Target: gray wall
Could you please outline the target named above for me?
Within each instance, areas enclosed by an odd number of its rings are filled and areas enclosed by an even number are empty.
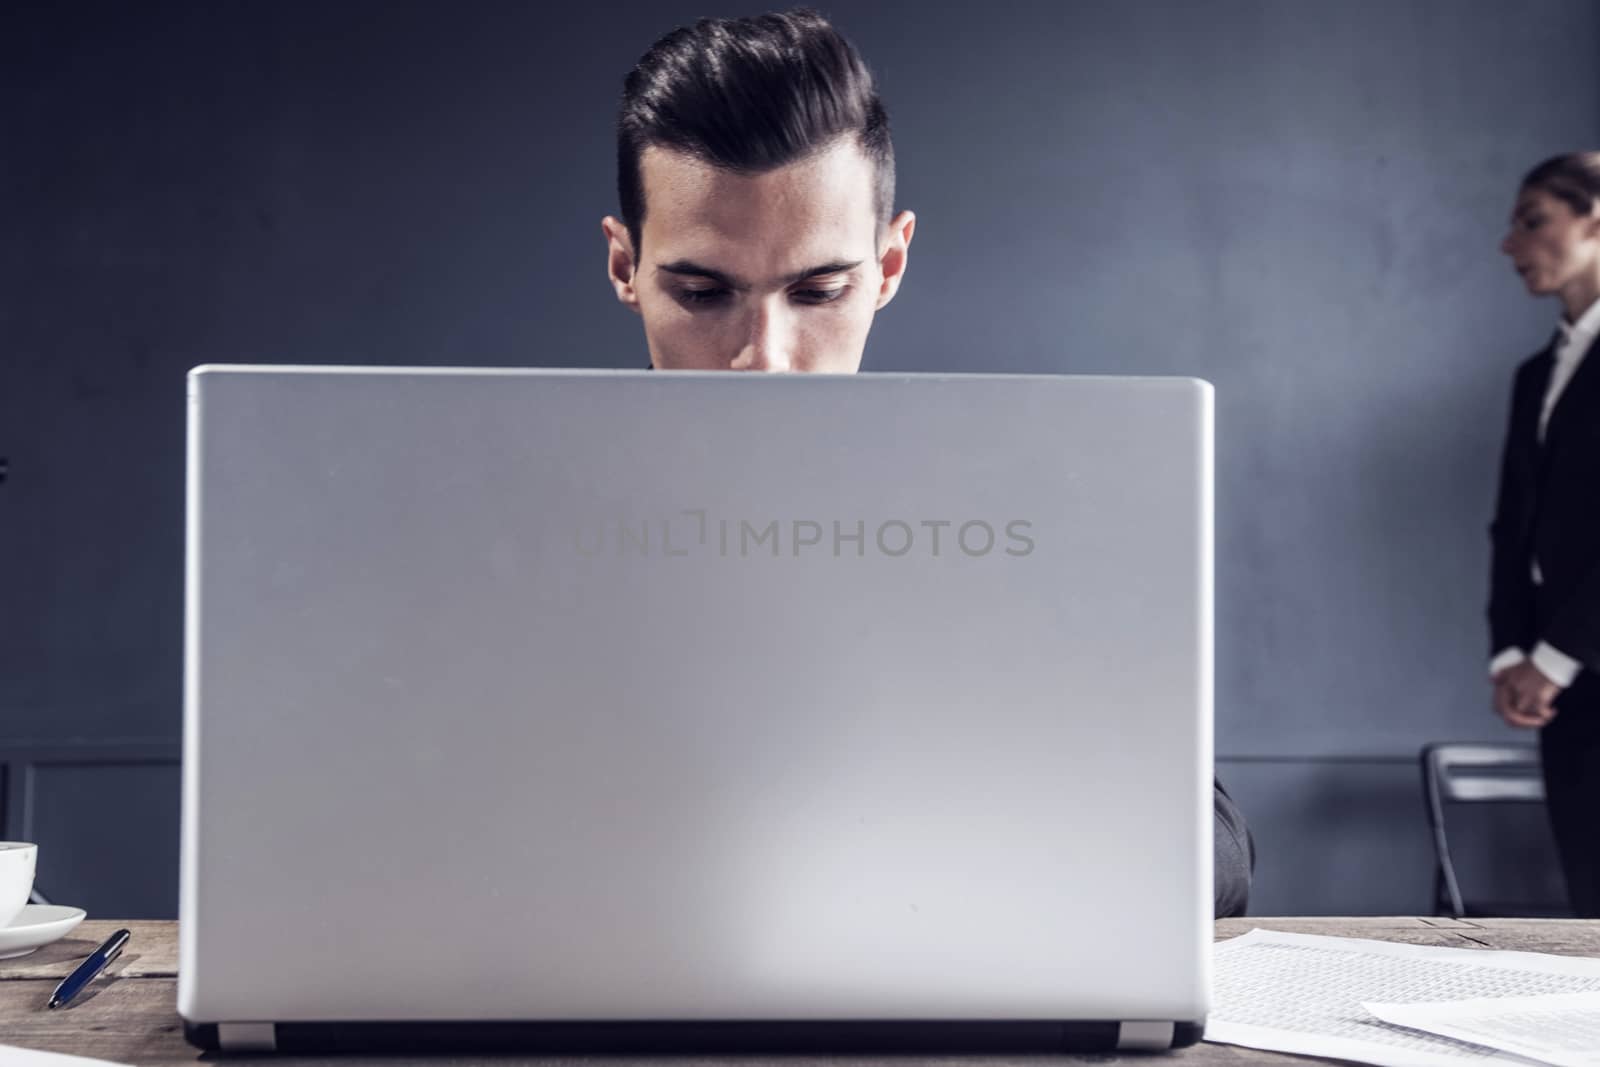
[[[920,214],[907,282],[868,342],[868,369],[1196,374],[1218,385],[1218,764],[1258,833],[1257,913],[1414,912],[1428,908],[1430,871],[1414,759],[1425,739],[1498,739],[1483,683],[1486,526],[1511,367],[1548,337],[1556,311],[1526,298],[1496,249],[1518,176],[1546,154],[1600,143],[1600,9],[1589,2],[1174,2],[983,4],[836,3],[827,8],[879,72],[896,127],[902,205]],[[616,305],[605,282],[598,218],[614,209],[610,123],[622,73],[658,33],[703,11],[667,2],[582,5],[552,21],[535,4],[441,3],[74,5],[0,15],[0,446],[12,469],[0,492],[0,760],[6,764],[4,833],[42,841],[41,885],[104,914],[173,914],[177,751],[180,722],[182,372],[200,361],[637,366],[645,356],[637,320]]]

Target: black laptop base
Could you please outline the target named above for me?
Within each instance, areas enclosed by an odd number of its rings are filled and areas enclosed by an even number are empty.
[[[1038,1021],[628,1022],[424,1022],[278,1023],[265,1038],[260,1024],[248,1024],[251,1041],[237,1044],[223,1041],[231,1026],[184,1021],[186,1039],[206,1051],[325,1053],[448,1052],[599,1053],[1045,1053],[1132,1050],[1160,1051],[1191,1046],[1201,1039],[1204,1023],[1149,1024],[1090,1021]],[[1170,1040],[1151,1039],[1151,1027],[1163,1032],[1170,1026]]]

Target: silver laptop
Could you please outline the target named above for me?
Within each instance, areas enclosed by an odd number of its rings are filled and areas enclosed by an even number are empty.
[[[1212,389],[1193,379],[206,366],[189,375],[185,734],[178,1006],[191,1041],[204,1048],[1165,1048],[1197,1041],[1208,1006],[1211,925]]]

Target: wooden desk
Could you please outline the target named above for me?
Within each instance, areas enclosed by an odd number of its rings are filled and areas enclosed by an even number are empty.
[[[0,961],[0,1043],[102,1058],[132,1064],[193,1064],[201,1055],[185,1042],[175,1010],[177,947],[175,922],[87,921],[65,939],[18,960]],[[1519,950],[1600,957],[1600,920],[1461,920],[1401,917],[1397,918],[1256,918],[1218,921],[1215,934],[1221,940],[1255,928],[1371,938],[1435,946]],[[1070,1062],[1160,1064],[1204,1065],[1331,1062],[1204,1043],[1166,1057],[1099,1055],[1095,1056],[961,1057],[960,1064]],[[53,986],[112,931],[123,925],[133,934],[124,955],[67,1008],[49,1011],[44,1007]],[[464,1067],[526,1061],[520,1057],[445,1057],[429,1061],[362,1057],[270,1057],[277,1064],[320,1064],[330,1067],[369,1064],[398,1067],[413,1061]],[[734,1064],[742,1057],[673,1058],[672,1067],[693,1067],[698,1063]],[[824,1062],[815,1058],[785,1057],[786,1067]],[[602,1061],[610,1067],[643,1060],[609,1056]],[[226,1062],[244,1062],[246,1057],[228,1057]]]

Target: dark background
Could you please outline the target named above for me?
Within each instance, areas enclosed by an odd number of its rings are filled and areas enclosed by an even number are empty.
[[[1374,2],[1370,1],[821,4],[877,70],[896,132],[901,205],[920,217],[905,284],[868,341],[866,369],[1194,374],[1217,384],[1217,755],[1261,845],[1256,913],[1427,911],[1431,874],[1414,757],[1423,740],[1510,737],[1488,713],[1485,665],[1486,528],[1513,364],[1548,338],[1558,308],[1530,300],[1496,249],[1520,175],[1539,158],[1600,143],[1600,9],[1589,0]],[[7,5],[0,14],[0,452],[11,464],[0,494],[0,736],[5,836],[41,842],[40,888],[101,915],[175,914],[180,707],[184,371],[201,362],[641,366],[643,333],[606,285],[599,217],[615,210],[611,121],[624,73],[657,35],[698,15],[752,13],[759,5],[459,3],[403,2]]]

